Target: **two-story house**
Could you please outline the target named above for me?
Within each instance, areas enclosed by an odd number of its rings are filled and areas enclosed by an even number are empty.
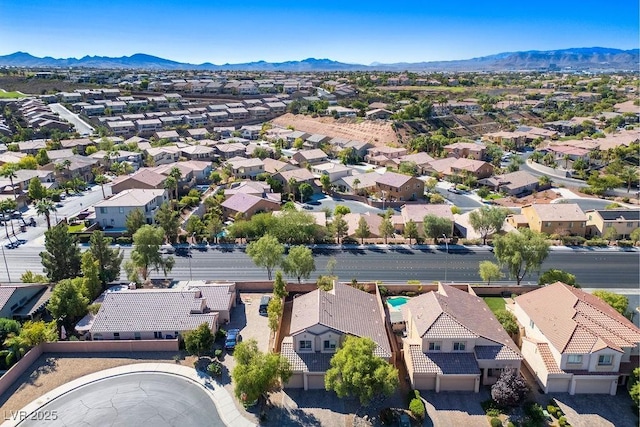
[[[523,206],[520,213],[527,219],[530,229],[549,234],[574,235],[584,237],[586,232],[586,224],[587,218],[581,209],[578,204],[532,204]]]
[[[640,210],[620,209],[613,209],[611,210],[590,210],[585,212],[587,219],[586,223],[588,236],[596,236],[603,235],[607,228],[612,227],[617,231],[617,238],[628,238],[635,229],[640,227]]]
[[[302,150],[295,153],[291,158],[303,166],[308,164],[311,165],[327,162],[328,158],[327,154],[323,150],[319,149],[312,149],[308,150]]]
[[[378,297],[350,286],[336,282],[332,290],[328,291],[318,289],[293,299],[291,310],[291,320],[289,330],[282,342],[281,353],[290,363],[293,374],[284,387],[310,389],[325,389],[324,376],[330,365],[330,360],[347,335],[370,338],[377,344],[373,354],[389,361],[392,353],[385,327],[385,315]]]
[[[446,152],[448,156],[452,157],[461,158],[468,158],[478,160],[483,160],[485,153],[486,147],[482,144],[471,143],[465,142],[458,142],[456,143],[450,144],[443,147]]]
[[[129,213],[136,209],[140,209],[143,213],[146,219],[147,224],[152,224],[158,207],[168,200],[167,190],[163,189],[129,189],[120,192],[108,199],[102,200],[95,204],[95,222],[105,229],[110,228],[122,229],[126,228],[126,218]]]
[[[404,357],[412,388],[420,390],[451,391],[471,391],[478,392],[481,385],[489,385],[495,383],[503,370],[507,368],[515,368],[519,371],[522,358],[516,345],[481,298],[477,297],[469,285],[465,291],[451,286],[439,284],[437,291],[423,294],[408,301],[402,308],[403,317],[406,323],[406,337],[403,345]]]
[[[383,199],[389,201],[402,201],[417,200],[422,198],[424,193],[424,182],[414,177],[402,174],[398,174],[393,172],[387,172],[376,178],[376,187],[375,192]]]
[[[616,394],[618,386],[626,383],[633,368],[638,366],[638,345],[640,341],[640,329],[602,300],[586,292],[560,282],[552,284],[516,297],[512,311],[523,329],[522,354],[527,365],[545,393],[594,394]]]
[[[244,179],[255,178],[256,176],[265,172],[264,164],[262,160],[258,158],[253,158],[235,157],[230,159],[226,162],[231,168],[232,173],[234,177]]]

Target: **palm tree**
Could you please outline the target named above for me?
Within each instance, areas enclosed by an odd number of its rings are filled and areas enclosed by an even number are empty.
[[[170,197],[173,201],[173,197],[171,197],[171,193],[173,192],[173,189],[177,187],[177,182],[175,178],[171,176],[168,176],[165,180],[164,184],[164,188],[168,190],[170,190]],[[175,202],[177,206],[177,198]]]
[[[544,175],[543,175],[539,177],[538,181],[539,185],[541,188],[545,188],[551,185],[552,180],[548,176]]]
[[[14,200],[17,200],[16,190],[14,185],[13,178],[17,178],[16,172],[18,169],[17,165],[11,163],[7,163],[0,168],[0,176],[4,178],[9,178],[14,197]]]
[[[104,184],[108,182],[109,182],[109,180],[105,175],[99,174],[94,179],[97,184],[101,185],[102,192],[103,196],[103,199],[106,198],[105,192],[104,189]]]
[[[353,182],[354,192],[357,196],[358,192],[358,187],[361,182],[357,177]]]
[[[168,176],[174,178],[175,182],[175,196],[176,200],[177,200],[179,196],[178,191],[178,186],[179,182],[182,178],[182,173],[178,167],[173,167],[170,171]]]
[[[9,199],[4,199],[6,200],[0,201],[0,211],[3,215],[3,221],[5,226],[5,230],[7,235],[7,239],[9,239],[7,224],[7,218],[10,223],[12,228],[12,233],[15,237],[15,230],[13,225],[13,221],[11,217],[11,213],[17,208],[17,201]]]
[[[571,161],[571,157],[567,154],[565,155],[564,155],[563,159],[565,162],[565,169],[568,169],[568,163],[570,159]]]
[[[627,166],[622,170],[620,174],[620,178],[624,180],[627,184],[627,193],[631,192],[630,191],[631,184],[635,181],[637,185],[638,177],[638,171],[635,167],[631,166]]]
[[[0,352],[1,355],[5,357],[5,362],[8,367],[20,359],[26,352],[28,348],[28,345],[24,338],[12,333],[7,338],[4,342],[5,349]]]
[[[535,151],[531,154],[530,159],[534,162],[539,163],[543,156],[543,154],[539,151]]]
[[[55,212],[57,210],[54,204],[50,199],[44,199],[39,201],[36,205],[36,211],[38,216],[44,215],[46,219],[48,229],[52,228],[51,227],[50,218],[50,213]]]

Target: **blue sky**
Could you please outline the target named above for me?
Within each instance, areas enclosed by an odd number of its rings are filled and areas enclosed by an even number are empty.
[[[368,64],[374,62],[410,62],[463,59],[510,51],[539,50],[597,46],[630,49],[639,47],[639,0],[592,1],[542,0],[530,1],[512,0],[406,1],[316,0],[312,1],[204,0],[199,1],[145,0],[72,1],[68,0],[0,0],[0,55],[24,50],[36,56],[81,57],[86,55],[119,56],[144,53],[178,61],[194,63],[211,62],[217,64],[246,62],[262,60],[273,61],[299,60],[310,57],[327,58],[344,62]]]

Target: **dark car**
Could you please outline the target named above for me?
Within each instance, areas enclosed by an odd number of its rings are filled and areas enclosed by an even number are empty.
[[[259,314],[265,316],[267,316],[268,312],[268,306],[271,299],[271,297],[267,295],[265,295],[261,297],[259,308]]]
[[[240,330],[238,329],[229,329],[226,336],[224,348],[228,351],[233,351],[238,343],[242,341],[242,338],[240,334]]]

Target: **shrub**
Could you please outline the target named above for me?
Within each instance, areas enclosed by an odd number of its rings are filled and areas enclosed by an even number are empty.
[[[132,238],[130,237],[122,236],[115,239],[116,244],[127,245],[131,245],[132,243]]]
[[[423,420],[425,416],[425,407],[423,402],[420,398],[416,397],[416,398],[412,399],[409,405],[409,409],[414,417],[419,420]]]
[[[418,285],[422,282],[419,280],[409,280],[408,279],[407,284]]]
[[[207,368],[207,371],[210,376],[218,376],[222,374],[222,368],[221,364],[215,361],[214,362],[209,364]]]
[[[499,405],[512,406],[518,405],[525,397],[528,392],[528,387],[525,381],[517,370],[513,369],[505,369],[500,376],[495,384],[491,388],[491,396]]]
[[[418,390],[411,390],[408,392],[407,399],[407,404],[410,404],[412,400],[416,398],[420,398],[420,394]]]
[[[586,245],[590,247],[604,247],[608,246],[608,242],[606,240],[598,238],[590,240],[588,240],[586,241]]]
[[[498,404],[495,400],[489,399],[481,402],[481,406],[485,412],[486,415],[490,417],[497,417],[501,414],[506,412],[507,408]]]
[[[490,417],[498,417],[501,413],[499,409],[498,409],[493,408],[486,411],[486,415]]]
[[[215,338],[218,339],[224,339],[226,336],[226,330],[225,330],[221,328],[216,332]]]
[[[617,243],[618,246],[621,247],[633,247],[633,242],[629,240],[619,240]]]
[[[172,357],[172,359],[173,359],[175,363],[179,363],[181,360],[181,355],[179,354],[177,354]]]
[[[561,239],[563,245],[568,246],[579,246],[584,244],[586,240],[584,237],[580,236],[562,236]]]
[[[562,416],[558,418],[558,423],[560,427],[567,426],[568,424],[566,420],[566,417]]]
[[[544,422],[546,418],[543,411],[542,407],[538,404],[533,402],[528,402],[530,403],[526,404],[524,409],[525,413],[531,422],[535,425],[540,424]]]
[[[507,423],[507,427],[517,427],[517,424],[513,423],[515,422],[510,421]]]
[[[493,417],[490,421],[491,427],[502,427],[502,422],[499,418]]]
[[[389,293],[388,289],[384,286],[379,285],[379,291],[381,295],[383,297],[389,294]]]
[[[214,356],[218,359],[220,359],[222,355],[222,353],[223,353],[221,349],[216,349],[214,352]]]

